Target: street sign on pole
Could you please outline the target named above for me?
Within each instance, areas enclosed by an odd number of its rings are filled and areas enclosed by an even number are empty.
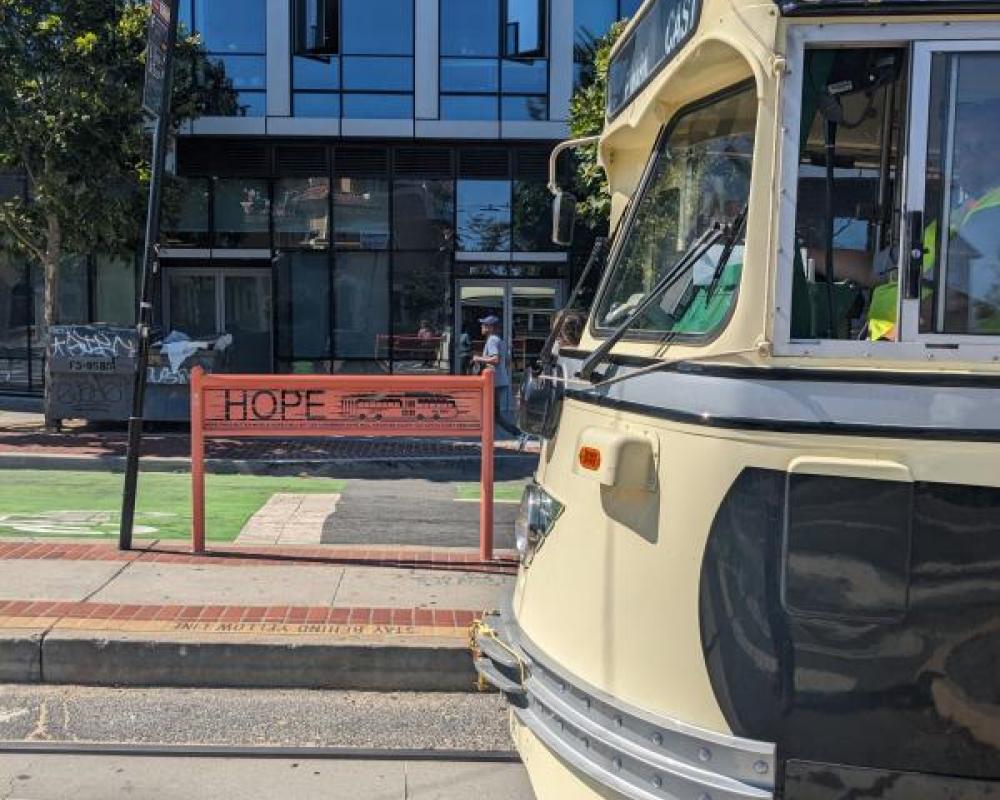
[[[170,123],[173,54],[177,35],[177,0],[150,0],[146,69],[142,105],[155,119],[151,176],[149,189],[141,287],[137,318],[139,344],[131,412],[128,424],[128,440],[118,547],[122,550],[131,549],[138,476],[152,311],[153,280],[157,267],[157,250],[162,192],[162,185]]]
[[[174,15],[171,6],[173,0],[151,0],[146,55],[146,67],[142,105],[144,109],[153,116],[160,117],[163,104],[165,84],[167,76],[168,62],[173,46],[171,32]]]

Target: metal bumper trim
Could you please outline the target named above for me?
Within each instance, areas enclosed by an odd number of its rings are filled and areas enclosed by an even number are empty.
[[[488,634],[477,633],[476,643],[481,655],[475,666],[485,680],[507,694],[517,719],[562,760],[594,780],[629,798],[640,800],[664,800],[671,797],[693,800],[763,800],[774,796],[775,745],[712,732],[636,709],[556,667],[518,628],[509,609],[483,618]],[[510,667],[511,652],[522,660],[515,670]],[[504,658],[495,661],[489,653],[502,651]]]

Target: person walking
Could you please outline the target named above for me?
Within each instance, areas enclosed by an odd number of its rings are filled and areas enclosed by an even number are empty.
[[[481,326],[482,334],[486,339],[482,355],[473,356],[473,363],[494,368],[494,408],[496,424],[522,443],[524,438],[520,430],[506,417],[505,400],[511,386],[511,360],[507,345],[500,336],[501,322],[497,316],[491,315],[479,320]]]

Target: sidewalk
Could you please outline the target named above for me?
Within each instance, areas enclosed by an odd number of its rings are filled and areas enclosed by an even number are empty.
[[[494,562],[480,563],[476,551],[460,548],[327,546],[319,547],[216,547],[206,556],[192,556],[176,543],[152,542],[125,554],[111,544],[7,539],[0,543],[0,681],[81,684],[324,688],[433,691],[473,690],[475,679],[467,644],[468,626],[481,611],[499,606],[511,589],[517,563],[507,551]]]

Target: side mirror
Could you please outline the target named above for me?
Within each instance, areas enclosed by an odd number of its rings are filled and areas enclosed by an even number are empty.
[[[552,240],[556,245],[567,246],[572,244],[576,218],[577,200],[573,195],[567,192],[561,191],[555,195],[553,206],[553,223]]]

